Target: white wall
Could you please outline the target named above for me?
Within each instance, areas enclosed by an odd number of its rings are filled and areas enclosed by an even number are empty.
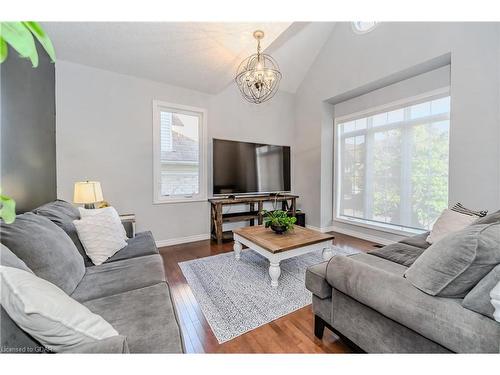
[[[333,109],[324,101],[451,52],[451,88],[450,187],[449,196],[450,202],[459,201],[473,208],[500,209],[500,129],[499,117],[500,47],[500,28],[498,24],[486,23],[382,23],[371,33],[359,35],[353,33],[348,23],[338,23],[296,94],[295,152],[295,192],[300,195],[299,205],[307,214],[307,223],[313,226],[327,228],[335,224],[336,229],[347,231],[357,230],[367,236],[381,236],[387,239],[397,239],[397,237],[334,222],[332,205],[333,185],[332,153],[333,149]]]
[[[179,104],[206,108],[208,112],[208,140],[213,137],[291,145],[293,141],[293,95],[279,92],[272,101],[256,106],[245,102],[233,84],[219,95],[213,96],[190,90],[58,60],[56,64],[56,102],[57,180],[59,198],[72,201],[73,182],[88,179],[101,181],[104,197],[122,213],[135,213],[137,218],[137,230],[152,230],[156,240],[163,243],[174,242],[180,238],[191,237],[195,239],[207,237],[209,232],[209,206],[207,202],[200,202],[153,205],[152,128],[152,100],[156,99]]]

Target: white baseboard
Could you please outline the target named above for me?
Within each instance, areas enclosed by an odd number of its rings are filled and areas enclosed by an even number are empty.
[[[160,247],[176,245],[186,243],[210,239],[210,235],[209,233],[207,234],[203,234],[190,236],[175,238],[164,240],[155,241],[157,247]]]
[[[336,232],[355,237],[363,239],[369,241],[384,245],[386,245],[396,242],[383,237],[365,233],[352,229],[340,228],[334,225],[326,227],[318,227],[307,225],[305,227],[315,230],[319,231],[323,233],[328,232]]]

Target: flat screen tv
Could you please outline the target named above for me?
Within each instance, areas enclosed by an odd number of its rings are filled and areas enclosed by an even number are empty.
[[[290,192],[290,147],[274,145],[213,139],[213,195],[260,194],[282,192]]]

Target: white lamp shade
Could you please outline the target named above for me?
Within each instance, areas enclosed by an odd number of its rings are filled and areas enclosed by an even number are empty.
[[[94,181],[86,181],[84,182],[76,182],[74,186],[74,203],[79,204],[90,204],[103,201],[103,196],[101,188],[100,182]]]

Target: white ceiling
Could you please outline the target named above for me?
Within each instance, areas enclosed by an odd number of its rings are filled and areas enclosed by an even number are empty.
[[[291,93],[295,92],[333,28],[334,23],[247,23],[135,22],[45,22],[41,24],[54,43],[58,59],[64,60],[179,86],[212,94],[218,93],[231,83],[238,66],[243,59],[256,51],[256,42],[251,35],[255,29],[263,29],[266,35],[261,44],[279,63],[283,76],[280,88]]]

